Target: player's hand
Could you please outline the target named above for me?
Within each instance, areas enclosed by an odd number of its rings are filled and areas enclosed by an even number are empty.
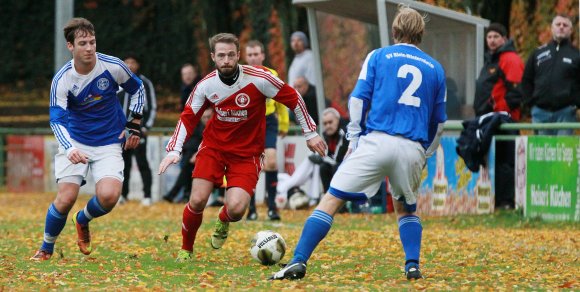
[[[327,145],[326,144],[319,135],[307,140],[307,147],[312,151],[317,153],[322,157],[326,156]]]
[[[68,156],[68,158],[73,164],[84,163],[82,164],[86,164],[88,163],[88,159],[89,157],[84,153],[78,149],[73,149]]]
[[[159,166],[158,175],[160,175],[165,172],[168,167],[172,164],[175,164],[179,162],[180,160],[180,156],[171,154],[168,154],[162,161]]]
[[[127,137],[124,147],[125,150],[132,149],[136,148],[139,144],[142,135],[141,132],[140,124],[140,120],[135,121],[137,120],[134,119],[133,121],[127,122],[125,126],[125,130],[120,134],[119,139],[122,139],[123,137]]]
[[[283,131],[279,131],[278,136],[279,134],[280,138],[283,138],[287,136],[287,132]]]

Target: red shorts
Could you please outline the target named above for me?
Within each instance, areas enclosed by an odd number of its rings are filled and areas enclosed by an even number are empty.
[[[254,195],[259,176],[261,169],[260,156],[256,156],[242,157],[227,153],[223,153],[219,151],[205,147],[198,151],[194,169],[192,177],[205,179],[213,182],[216,187],[222,186],[224,174],[227,181],[227,187],[240,187],[252,196]]]

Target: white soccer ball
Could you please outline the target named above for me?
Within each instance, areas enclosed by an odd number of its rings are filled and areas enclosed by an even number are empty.
[[[250,250],[252,257],[257,261],[263,265],[273,265],[277,263],[284,257],[286,248],[286,243],[282,236],[278,233],[268,230],[260,231],[256,234],[252,240],[252,244]]]

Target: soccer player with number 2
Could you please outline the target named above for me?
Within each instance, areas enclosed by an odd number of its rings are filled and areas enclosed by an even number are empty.
[[[446,119],[445,107],[446,99],[445,74],[441,64],[418,48],[424,32],[425,24],[423,17],[416,11],[407,7],[400,7],[392,25],[394,45],[374,50],[366,57],[355,88],[349,100],[349,109],[351,121],[348,126],[349,156],[343,163],[333,178],[328,192],[306,222],[291,262],[269,279],[299,279],[305,276],[307,262],[315,248],[327,234],[331,227],[334,214],[344,205],[345,201],[364,202],[376,193],[382,181],[388,175],[392,188],[395,209],[397,213],[400,237],[405,254],[405,272],[407,279],[420,279],[419,261],[422,231],[420,219],[416,214],[417,193],[426,159],[437,149]]]

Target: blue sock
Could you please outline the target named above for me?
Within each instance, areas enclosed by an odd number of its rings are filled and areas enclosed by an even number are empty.
[[[323,211],[315,210],[314,211],[307,220],[296,248],[294,252],[294,256],[290,263],[302,262],[306,263],[317,246],[327,234],[331,227],[333,221],[333,217]]]
[[[61,214],[52,203],[48,209],[45,221],[44,239],[42,245],[40,249],[48,252],[53,254],[55,242],[61,232],[65,226],[68,214]]]
[[[419,217],[414,215],[407,215],[409,216],[404,216],[399,219],[399,229],[400,237],[403,247],[405,254],[406,263],[405,264],[405,271],[408,271],[409,268],[413,266],[419,266],[420,251],[422,234],[422,226]]]
[[[93,196],[89,201],[83,210],[79,211],[77,218],[77,222],[82,225],[86,225],[93,219],[104,215],[110,212],[112,210],[105,210],[98,201],[97,197]]]

